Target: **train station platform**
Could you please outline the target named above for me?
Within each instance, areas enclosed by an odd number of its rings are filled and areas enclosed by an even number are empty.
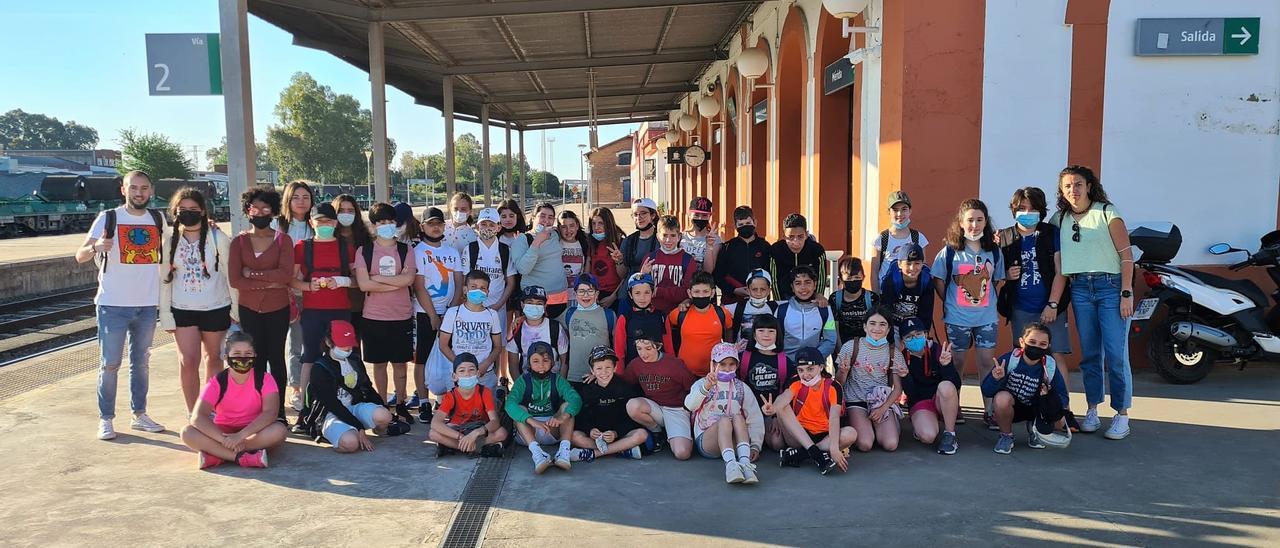
[[[1262,365],[1242,372],[1223,367],[1204,382],[1189,386],[1167,385],[1148,372],[1135,373],[1134,435],[1119,443],[1094,435],[1077,435],[1071,447],[1061,451],[1028,449],[1020,432],[1012,456],[991,453],[996,436],[974,420],[977,393],[971,385],[963,394],[971,422],[959,428],[960,453],[947,458],[905,436],[897,453],[854,454],[849,473],[822,477],[811,468],[778,469],[775,452],[762,455],[757,486],[726,486],[720,462],[697,458],[685,463],[661,453],[638,462],[607,459],[535,476],[525,449],[516,448],[509,460],[436,459],[422,424],[401,438],[374,438],[375,452],[347,456],[294,437],[272,455],[270,469],[249,470],[226,466],[202,472],[175,433],[185,423],[174,346],[160,333],[152,355],[149,412],[170,430],[155,435],[128,430],[127,375],[122,371],[116,441],[96,441],[96,347],[92,343],[0,369],[0,450],[6,465],[0,473],[0,520],[9,525],[0,536],[6,546],[84,545],[103,541],[140,546],[204,545],[273,546],[285,545],[380,546],[441,545],[464,496],[474,492],[476,466],[501,467],[492,504],[479,505],[478,539],[487,546],[525,546],[533,544],[644,546],[919,544],[927,540],[954,545],[1013,546],[1079,545],[1266,546],[1280,545],[1280,480],[1273,464],[1280,449],[1280,397],[1275,390],[1280,370]],[[1074,386],[1075,408],[1082,411],[1083,394]]]

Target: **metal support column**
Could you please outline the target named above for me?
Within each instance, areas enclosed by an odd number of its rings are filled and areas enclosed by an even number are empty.
[[[387,154],[384,34],[382,23],[372,21],[369,25],[369,53],[371,93],[372,135],[371,139],[373,152],[372,163],[373,184],[376,200],[380,202],[390,202],[390,192],[387,167],[389,164]]]
[[[256,156],[253,120],[247,16],[247,0],[218,0],[221,39],[220,56],[222,71],[224,111],[227,141],[228,171],[228,199],[234,202],[251,185],[256,183]],[[243,215],[232,215],[232,231],[237,234],[248,227]]]
[[[453,75],[445,75],[443,81],[443,111],[445,134],[445,156],[446,202],[456,191],[456,168],[454,134]]]
[[[506,156],[504,189],[504,193],[507,199],[511,199],[514,194],[513,186],[514,182],[513,176],[512,139],[511,125],[507,124],[505,130],[505,144]]]
[[[490,153],[490,136],[489,105],[485,102],[481,107],[482,142],[481,175],[484,197],[483,203],[487,206],[493,205],[492,186],[492,175]]]
[[[523,206],[528,194],[528,174],[525,168],[527,162],[525,154],[525,132],[522,128],[519,132],[519,166],[518,170],[519,174],[519,203]]]

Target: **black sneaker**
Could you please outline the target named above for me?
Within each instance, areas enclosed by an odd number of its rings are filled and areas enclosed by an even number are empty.
[[[806,460],[807,455],[804,451],[796,448],[788,447],[779,451],[780,458],[779,463],[779,467],[800,467],[802,463]]]
[[[433,417],[433,408],[431,402],[425,399],[419,408],[418,420],[424,424],[431,424]]]
[[[836,468],[836,464],[827,451],[823,451],[817,462],[818,471],[823,475],[827,475],[832,470]]]
[[[401,420],[408,424],[413,424],[415,420],[405,404],[401,403],[396,405],[394,409],[394,414]]]
[[[503,456],[504,450],[502,443],[493,443],[482,446],[479,453],[481,457],[492,458],[498,458]]]
[[[411,425],[405,421],[395,420],[387,427],[386,434],[388,436],[398,436],[406,434],[411,431]]]
[[[436,444],[436,459],[441,458],[450,455],[457,454],[457,450],[450,448],[441,444]]]

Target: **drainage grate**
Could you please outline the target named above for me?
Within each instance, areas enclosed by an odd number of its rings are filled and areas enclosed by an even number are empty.
[[[75,343],[66,347],[71,349],[56,353],[50,351],[51,356],[30,364],[21,363],[36,357],[25,358],[21,361],[0,368],[0,400],[4,400],[71,377],[98,369],[100,360],[100,352],[96,337],[82,343]],[[167,336],[156,336],[153,341],[152,350],[164,345],[172,343],[172,338]],[[128,361],[126,346],[126,355],[119,374],[123,377],[127,377]]]
[[[463,492],[460,505],[440,546],[444,548],[472,548],[480,546],[487,523],[489,511],[499,492],[508,472],[512,458],[508,454],[500,458],[482,458],[476,467]]]

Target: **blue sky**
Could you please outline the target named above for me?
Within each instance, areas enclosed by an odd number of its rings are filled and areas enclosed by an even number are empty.
[[[4,83],[0,88],[0,113],[16,108],[94,127],[100,134],[99,148],[116,148],[119,130],[128,128],[163,133],[186,148],[200,147],[200,167],[204,169],[204,150],[218,144],[225,131],[222,97],[152,97],[147,94],[145,33],[202,33],[219,32],[216,0],[49,0],[45,2],[4,1],[4,29],[0,33],[0,51],[8,52],[3,63]],[[293,73],[304,70],[336,92],[354,95],[366,109],[370,103],[370,87],[366,73],[326,53],[291,45],[291,35],[250,15],[249,28],[255,134],[264,143],[267,128],[276,121],[273,110],[280,93]],[[438,110],[413,104],[411,97],[388,85],[388,135],[397,141],[398,151],[433,152],[444,150],[443,120]],[[588,142],[585,127],[545,132],[555,139],[552,171],[569,179],[578,177],[577,144]],[[539,132],[527,132],[526,153],[533,168],[540,167]],[[634,130],[634,125],[602,126],[600,143],[608,142]],[[504,130],[492,129],[491,153],[505,153]],[[480,133],[479,125],[460,121],[454,125],[456,134]]]

